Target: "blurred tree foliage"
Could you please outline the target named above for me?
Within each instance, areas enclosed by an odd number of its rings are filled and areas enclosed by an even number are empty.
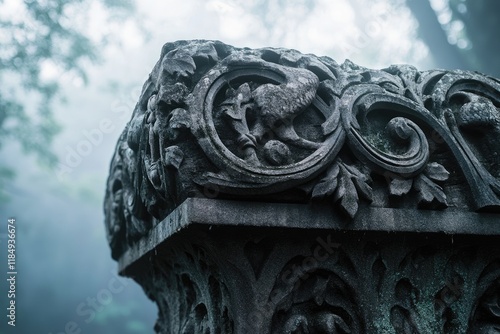
[[[500,21],[498,17],[500,10],[500,1],[496,0],[407,0],[407,5],[412,11],[419,23],[419,34],[429,47],[438,66],[445,68],[457,68],[475,70],[500,78],[500,63],[498,59],[500,48],[497,35],[500,30]]]
[[[53,167],[57,160],[50,148],[51,140],[60,129],[52,113],[52,105],[59,92],[61,85],[65,83],[61,76],[86,84],[85,65],[99,60],[100,49],[115,38],[111,32],[101,31],[97,34],[90,33],[87,25],[96,9],[110,21],[119,21],[131,16],[134,11],[134,0],[0,0],[0,147],[10,141],[17,141],[26,153],[34,153],[40,162]],[[12,172],[0,164],[0,178],[12,178]],[[0,181],[0,192],[3,185]],[[48,77],[47,72],[53,73]]]

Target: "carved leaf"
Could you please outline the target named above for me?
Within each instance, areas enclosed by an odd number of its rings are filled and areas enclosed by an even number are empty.
[[[181,149],[177,146],[170,146],[165,149],[164,158],[164,162],[166,166],[171,166],[177,169],[179,168],[183,160],[184,156],[184,155]]]
[[[424,171],[425,175],[432,180],[437,181],[445,181],[449,178],[449,174],[450,174],[441,164],[434,162],[430,163],[429,163]]]
[[[211,43],[205,43],[201,44],[196,44],[192,47],[188,49],[188,51],[195,60],[199,59],[208,62],[217,62],[219,58],[219,57],[215,48],[213,44]]]
[[[397,284],[395,288],[395,295],[401,305],[402,305],[409,309],[413,307],[418,299],[419,292],[408,279],[405,278],[400,280]]]
[[[252,93],[250,87],[248,83],[244,83],[235,90],[230,87],[226,92],[226,99],[222,102],[221,106],[227,106],[223,110],[224,114],[234,120],[243,120],[245,117],[245,109],[244,105],[248,103],[252,97]]]
[[[245,83],[241,85],[236,89],[232,89],[230,86],[226,92],[226,100],[221,104],[234,104],[238,102],[243,103],[248,102],[251,98],[252,97],[251,93],[251,89],[248,83]]]
[[[387,268],[385,264],[380,255],[379,255],[377,259],[375,261],[372,266],[372,274],[376,284],[378,290],[380,291],[380,290],[382,286],[383,279],[387,270]]]
[[[392,179],[389,185],[390,194],[393,195],[397,196],[401,196],[408,193],[411,189],[413,184],[413,180],[411,179],[406,179],[394,178],[396,179]]]
[[[189,77],[194,74],[195,68],[196,70],[196,65],[191,55],[187,51],[183,50],[173,50],[167,54],[163,63],[163,68],[168,74],[173,76],[177,79],[184,77]]]
[[[333,195],[333,202],[338,202],[341,208],[349,217],[353,218],[358,211],[359,195],[370,202],[373,197],[373,193],[372,189],[368,184],[369,178],[355,167],[350,166],[340,161],[334,163],[328,170],[326,176],[322,179],[314,186],[311,197],[315,199],[327,197]]]
[[[444,193],[442,188],[426,176],[423,174],[419,174],[416,178],[414,182],[414,187],[418,194],[419,204],[424,205],[432,204],[434,202],[440,207],[447,207],[446,195]]]
[[[336,190],[337,186],[337,177],[339,173],[339,167],[337,163],[334,163],[328,170],[326,176],[318,183],[314,187],[312,193],[312,198],[323,198],[331,195]]]
[[[359,205],[358,207],[359,198],[354,186],[351,180],[350,183],[345,177],[341,180],[346,182],[341,182],[342,186],[338,188],[344,189],[344,194],[340,200],[340,206],[344,211],[350,218],[354,218],[354,217],[358,211]]]
[[[351,175],[344,166],[342,166],[339,178],[339,182],[337,190],[334,196],[334,201],[340,201],[339,205],[349,217],[353,218],[357,212],[359,199],[357,191],[355,186],[351,178]]]
[[[432,162],[427,165],[424,171],[413,179],[393,178],[389,184],[390,195],[401,196],[409,193],[412,188],[416,190],[418,194],[419,205],[426,206],[432,205],[441,208],[448,206],[446,199],[446,196],[442,188],[433,181],[439,182],[447,180],[449,177],[449,172],[440,164],[436,162]]]
[[[354,182],[355,187],[359,195],[360,195],[366,200],[371,202],[373,197],[373,193],[372,188],[367,183],[370,182],[370,178],[365,174],[358,170],[356,167],[345,164],[342,164],[350,175],[350,179]]]
[[[244,247],[244,253],[250,264],[253,270],[256,279],[258,279],[263,268],[268,258],[274,247],[274,243],[269,239],[262,239],[264,240],[249,241]]]
[[[369,181],[364,177],[366,176],[362,174],[363,177],[355,177],[353,178],[354,184],[358,193],[359,194],[366,200],[370,202],[372,201],[373,197],[373,192],[372,188],[368,185],[367,181]]]

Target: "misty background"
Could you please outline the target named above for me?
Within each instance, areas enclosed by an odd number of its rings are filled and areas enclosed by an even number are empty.
[[[118,137],[130,117],[143,83],[157,60],[163,43],[183,39],[216,39],[238,47],[283,47],[330,57],[341,63],[347,58],[360,65],[372,68],[384,68],[396,63],[409,63],[421,70],[436,68],[473,70],[500,77],[498,41],[500,2],[493,0],[187,0],[180,1],[87,0],[0,0],[0,265],[2,278],[0,282],[0,333],[152,333],[158,310],[134,281],[116,276],[117,265],[111,258],[105,235],[102,204],[109,165]],[[16,218],[16,263],[17,267],[16,328],[6,325],[7,218]]]

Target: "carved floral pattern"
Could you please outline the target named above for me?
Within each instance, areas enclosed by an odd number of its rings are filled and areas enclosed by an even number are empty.
[[[147,294],[159,305],[159,317],[156,327],[157,333],[259,333],[268,334],[317,333],[349,333],[420,334],[435,333],[452,334],[465,333],[470,334],[497,333],[500,326],[500,273],[499,246],[493,238],[453,240],[450,236],[369,235],[333,233],[326,238],[320,231],[310,231],[284,237],[282,229],[274,232],[253,230],[250,234],[235,235],[234,229],[221,233],[207,233],[207,229],[197,229],[187,234],[180,234],[160,246],[138,266],[127,268],[127,274],[140,283]],[[231,242],[227,242],[228,235],[232,236]]]
[[[106,225],[115,258],[188,197],[204,196],[208,193],[224,197],[260,198],[280,199],[286,191],[295,200],[329,201],[349,218],[354,218],[361,207],[369,205],[407,205],[412,193],[417,195],[413,205],[428,209],[445,209],[452,202],[454,206],[479,211],[500,211],[500,156],[497,145],[500,132],[500,82],[479,74],[462,71],[419,71],[409,65],[399,65],[380,70],[367,69],[347,61],[341,65],[329,58],[302,54],[293,50],[266,48],[256,50],[235,48],[219,42],[205,41],[181,41],[165,44],[159,61],[146,82],[131,119],[120,139],[112,162],[105,201]]]
[[[219,276],[220,274],[214,263],[212,263],[203,250],[196,247],[186,247],[182,249],[178,248],[174,251],[164,254],[164,258],[156,258],[151,271],[143,271],[133,276],[142,285],[146,292],[157,304],[160,310],[158,319],[155,326],[155,331],[159,333],[196,333],[205,334],[228,333],[234,332],[234,325],[227,287],[224,282]]]

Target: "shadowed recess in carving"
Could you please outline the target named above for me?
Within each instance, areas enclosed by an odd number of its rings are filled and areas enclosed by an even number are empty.
[[[229,311],[229,304],[227,288],[223,282],[216,276],[215,265],[207,259],[205,251],[197,247],[186,247],[185,251],[179,250],[166,254],[164,259],[156,259],[159,270],[143,272],[135,278],[138,282],[143,283],[146,291],[151,298],[157,298],[157,302],[161,311],[155,327],[156,331],[162,333],[172,332],[179,333],[201,333],[205,334],[220,333],[230,333],[234,331],[234,324]]]
[[[477,301],[470,319],[469,328],[469,333],[474,334],[491,333],[500,332],[500,260],[496,260],[488,265],[483,271],[477,282],[480,289],[480,295]]]
[[[261,240],[250,241],[245,245],[244,249],[244,253],[250,264],[253,270],[256,279],[259,279],[261,271],[267,260],[272,250],[273,250],[274,244],[271,240],[265,238]]]
[[[273,316],[271,333],[337,333],[341,334],[356,333],[362,333],[363,326],[360,322],[359,316],[356,312],[356,305],[349,295],[350,287],[337,276],[331,273],[320,271],[309,274],[299,281],[295,282],[294,289],[287,295],[282,300],[277,306]]]

